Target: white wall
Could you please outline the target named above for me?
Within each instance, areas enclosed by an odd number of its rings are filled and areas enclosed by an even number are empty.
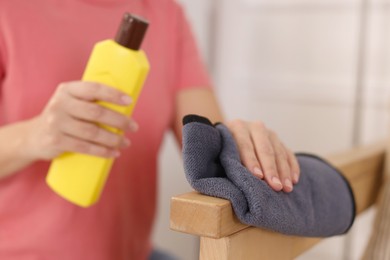
[[[183,1],[193,24],[199,43],[214,76],[219,98],[228,118],[232,119],[238,117],[253,120],[261,119],[271,128],[275,130],[288,146],[295,150],[327,154],[347,148],[354,144],[353,135],[359,132],[358,143],[365,143],[384,138],[388,130],[388,106],[390,70],[390,1],[382,0],[369,0],[365,41],[361,41],[362,25],[361,0],[211,0]],[[179,155],[174,153],[174,148],[168,139],[162,155],[161,166],[163,174],[161,181],[162,193],[159,223],[155,239],[159,245],[174,250],[184,259],[196,259],[197,243],[195,238],[173,232],[168,232],[169,197],[190,190],[182,173]],[[324,242],[298,259],[343,259],[344,238],[334,238]],[[352,233],[352,256],[348,259],[358,259],[369,236],[373,211],[357,221]],[[355,106],[357,86],[361,86],[363,95],[359,131],[355,129]],[[216,14],[211,7],[215,5],[219,6]],[[215,29],[215,35],[211,34]]]

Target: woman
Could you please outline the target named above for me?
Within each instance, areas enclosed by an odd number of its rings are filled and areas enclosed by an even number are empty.
[[[179,142],[181,138],[181,120],[184,115],[192,113],[203,115],[215,122],[223,119],[206,73],[201,62],[189,27],[181,8],[173,0],[75,0],[65,1],[43,0],[32,1],[14,0],[0,0],[0,7],[0,170],[0,259],[95,259],[146,259],[151,251],[150,238],[156,203],[156,159],[165,131],[173,129]],[[113,37],[124,12],[131,12],[149,19],[150,26],[142,47],[147,54],[152,68],[132,118],[117,114],[96,104],[97,100],[123,105],[131,104],[131,98],[107,86],[95,83],[78,81],[81,77],[91,49],[97,41]],[[63,200],[48,188],[44,180],[51,160],[65,151],[77,152],[106,157],[115,157],[116,161],[99,203],[87,209],[82,209]],[[245,166],[257,176],[264,179],[276,190],[291,191],[299,176],[299,169],[292,153],[260,122],[247,122],[236,120],[227,124],[235,137]],[[110,133],[99,127],[96,123],[109,125],[126,132],[124,137]]]

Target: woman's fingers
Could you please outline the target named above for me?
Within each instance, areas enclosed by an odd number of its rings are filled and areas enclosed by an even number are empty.
[[[87,101],[104,101],[115,104],[120,105],[130,105],[132,101],[130,97],[124,93],[114,88],[101,84],[93,82],[87,82],[73,81],[75,82],[70,82],[59,85],[59,91],[70,95],[78,99],[81,99]]]
[[[120,153],[118,149],[114,149],[104,146],[89,142],[84,140],[69,136],[62,135],[53,142],[60,150],[60,153],[67,151],[75,152],[85,154],[93,155],[103,157],[119,157]]]
[[[283,190],[286,192],[291,192],[293,189],[293,184],[292,173],[290,165],[288,158],[287,152],[284,146],[280,141],[277,136],[274,132],[270,131],[269,133],[271,142],[272,142],[274,149],[275,153],[275,157],[278,171],[279,177],[283,185]]]
[[[290,149],[286,148],[287,156],[288,156],[288,160],[292,173],[292,179],[294,184],[297,184],[299,180],[300,174],[300,168],[296,157]]]
[[[261,166],[255,152],[255,148],[252,141],[249,130],[247,127],[246,123],[238,120],[228,123],[229,128],[236,141],[240,155],[241,161],[246,168],[250,170],[253,174],[259,178],[264,178],[264,174],[261,168]]]
[[[109,131],[95,124],[83,121],[72,119],[74,118],[69,118],[61,127],[62,132],[67,135],[73,137],[93,143],[114,149],[122,148],[128,146],[130,143],[130,141],[126,139],[121,135],[116,134]]]
[[[268,130],[262,122],[254,122],[250,124],[250,134],[255,148],[255,152],[260,163],[262,169],[264,173],[265,179],[267,182],[274,190],[279,191],[283,189],[283,185],[280,178],[277,163],[278,163],[276,151],[269,134]]]
[[[131,119],[124,115],[102,106],[94,102],[86,102],[81,100],[75,99],[70,99],[65,105],[65,109],[67,113],[71,116],[80,120],[102,124],[107,125],[113,127],[122,131],[127,131],[132,130],[132,124]]]
[[[136,131],[138,127],[137,123],[126,116],[99,104],[95,101],[102,101],[124,106],[132,103],[130,97],[115,89],[101,84],[89,82],[75,81],[74,82],[62,83],[57,89],[49,101],[44,110],[34,123],[38,126],[34,132],[34,138],[47,141],[40,143],[41,148],[34,149],[36,154],[40,154],[43,159],[51,159],[63,152],[77,152],[106,157],[114,157],[119,154],[118,149],[123,148],[129,145],[130,141],[123,137],[122,133],[129,131]],[[120,131],[112,131],[112,128],[116,129]],[[44,154],[41,150],[45,150]]]
[[[293,153],[284,146],[275,133],[267,129],[265,125],[261,122],[247,122],[240,120],[235,120],[227,123],[227,125],[233,136],[236,141],[242,162],[245,167],[256,176],[264,180],[276,191],[282,190],[286,192],[291,192],[293,189],[293,185],[297,183],[299,179],[299,165]]]

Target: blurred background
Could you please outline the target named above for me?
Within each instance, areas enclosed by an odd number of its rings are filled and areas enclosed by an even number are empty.
[[[181,0],[192,26],[205,62],[212,76],[217,94],[224,110],[227,119],[241,118],[249,120],[262,120],[279,135],[284,142],[295,151],[307,151],[325,155],[340,151],[356,145],[369,143],[386,138],[389,124],[390,64],[390,0]],[[185,179],[179,152],[171,135],[167,134],[160,158],[160,186],[159,209],[154,238],[155,245],[173,253],[181,259],[188,260],[198,259],[198,239],[192,236],[169,230],[169,205],[171,196],[192,191]],[[297,259],[332,259],[339,260],[359,259],[369,238],[374,212],[373,208],[358,219],[349,235],[328,239]]]

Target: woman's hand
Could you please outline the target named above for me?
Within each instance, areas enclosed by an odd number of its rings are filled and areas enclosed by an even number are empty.
[[[300,175],[300,171],[298,163],[293,153],[287,148],[283,144],[274,132],[266,128],[266,126],[261,122],[247,122],[240,120],[236,120],[226,123],[226,124],[236,141],[239,151],[242,163],[258,178],[263,179],[276,191],[282,190],[286,192],[291,192],[293,189],[293,184],[297,183]]]
[[[60,84],[41,114],[30,121],[31,127],[26,141],[27,153],[34,159],[43,159],[47,160],[52,159],[64,152],[76,152],[105,157],[115,157],[119,156],[119,149],[128,146],[131,142],[119,134],[113,133],[103,128],[98,124],[103,124],[117,129],[124,132],[137,130],[137,124],[131,119],[126,116],[104,107],[96,103],[96,101],[103,101],[124,106],[131,104],[130,97],[115,89],[101,84],[89,82],[75,81]]]

